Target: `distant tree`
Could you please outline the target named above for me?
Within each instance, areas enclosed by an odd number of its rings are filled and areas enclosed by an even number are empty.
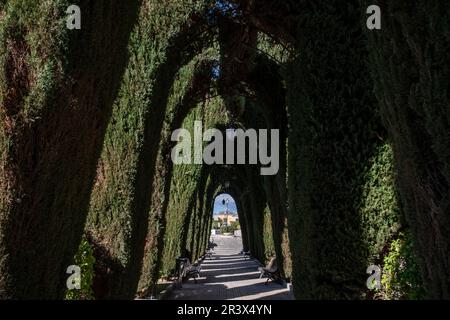
[[[219,225],[219,221],[213,221],[212,228],[213,229],[219,229],[220,228]]]
[[[231,227],[233,230],[233,232],[237,230],[240,230],[240,225],[239,221],[234,221],[232,222],[231,223]]]
[[[228,225],[224,226],[223,224],[221,228],[220,227],[221,233],[234,233],[235,231],[240,229],[240,225],[238,221],[233,221]]]

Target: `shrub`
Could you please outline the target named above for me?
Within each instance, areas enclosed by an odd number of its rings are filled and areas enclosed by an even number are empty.
[[[422,280],[418,268],[410,235],[407,233],[400,233],[399,237],[391,243],[389,252],[384,259],[383,275],[381,280],[383,287],[383,298],[390,299],[419,299],[423,298],[425,293],[422,284]]]
[[[74,259],[74,263],[81,268],[81,290],[72,289],[67,291],[66,296],[66,300],[94,300],[94,296],[92,287],[95,275],[94,267],[95,263],[95,259],[93,249],[86,238],[87,237],[83,237],[77,253]]]

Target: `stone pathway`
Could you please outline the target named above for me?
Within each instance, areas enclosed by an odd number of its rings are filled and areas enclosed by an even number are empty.
[[[217,246],[211,259],[204,260],[201,272],[196,285],[192,279],[183,285],[182,289],[173,291],[171,299],[178,300],[288,300],[292,299],[288,289],[278,284],[269,282],[269,284],[265,286],[266,278],[259,279],[260,274],[256,269],[260,266],[254,259],[246,259],[238,253],[242,250],[241,239],[236,237],[214,236],[213,239]]]

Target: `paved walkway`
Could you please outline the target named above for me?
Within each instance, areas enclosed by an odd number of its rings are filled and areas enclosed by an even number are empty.
[[[251,259],[246,259],[238,253],[242,250],[241,238],[218,236],[214,236],[213,240],[218,245],[211,259],[207,259],[203,262],[200,277],[195,285],[193,279],[184,284],[182,289],[176,290],[172,293],[172,299],[177,300],[285,300],[292,299],[288,289],[276,283],[270,283],[265,286],[266,278],[259,279],[260,273],[256,270],[259,266],[255,260]]]

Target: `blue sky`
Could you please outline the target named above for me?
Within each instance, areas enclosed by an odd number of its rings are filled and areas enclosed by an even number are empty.
[[[237,212],[236,204],[235,203],[234,199],[228,194],[220,194],[220,195],[216,197],[214,204],[214,214],[216,214],[219,212],[225,212],[226,210],[226,205],[223,205],[222,202],[223,199],[229,199],[229,201],[228,208],[229,212]]]

